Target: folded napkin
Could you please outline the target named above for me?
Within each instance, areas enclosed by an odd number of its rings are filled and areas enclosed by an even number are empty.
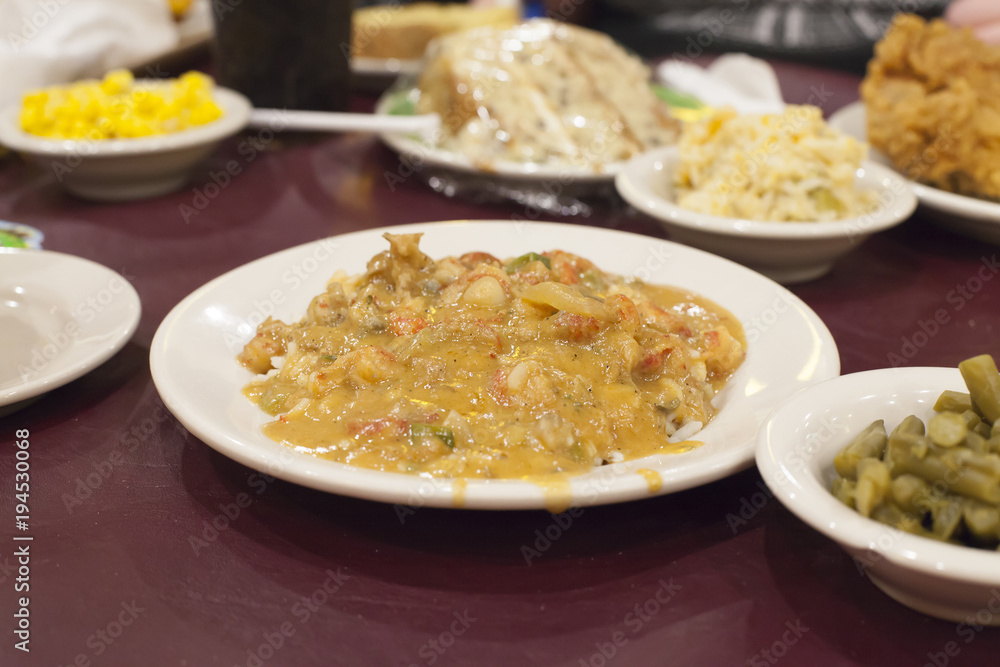
[[[166,0],[0,0],[0,108],[18,100],[29,89],[90,77],[99,77],[110,69],[135,66],[174,48],[179,42],[178,29]]]
[[[724,54],[706,68],[682,60],[667,60],[657,67],[656,74],[660,81],[669,87],[694,96],[708,106],[717,107],[731,106],[741,113],[751,114],[782,113],[785,105],[775,73],[765,61],[742,54]]]

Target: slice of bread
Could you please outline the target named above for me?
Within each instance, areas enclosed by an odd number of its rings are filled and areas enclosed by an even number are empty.
[[[422,56],[428,43],[435,38],[448,33],[483,26],[509,27],[515,24],[518,18],[518,13],[515,7],[480,8],[459,4],[441,4],[428,2],[405,5],[388,5],[363,8],[354,11],[352,21],[352,56],[379,58],[418,59]]]

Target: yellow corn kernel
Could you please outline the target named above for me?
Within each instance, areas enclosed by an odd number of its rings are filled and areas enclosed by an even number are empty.
[[[135,137],[176,132],[192,126],[205,124],[220,118],[223,112],[213,100],[214,83],[210,77],[197,72],[189,72],[176,79],[137,84],[128,70],[110,71],[101,81],[87,80],[28,93],[24,96],[20,119],[22,128],[31,134],[62,139]]]

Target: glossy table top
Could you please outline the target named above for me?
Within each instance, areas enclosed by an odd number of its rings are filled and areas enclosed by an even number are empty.
[[[272,481],[221,456],[186,432],[164,408],[150,379],[147,351],[160,320],[188,293],[219,274],[273,251],[333,234],[392,224],[460,218],[508,218],[525,214],[518,206],[455,201],[433,192],[414,175],[397,182],[399,159],[371,137],[361,135],[262,137],[254,131],[227,142],[189,187],[165,197],[125,204],[90,204],[61,193],[53,177],[9,158],[0,163],[0,218],[30,224],[46,233],[45,247],[93,259],[127,276],[143,300],[140,329],[124,350],[90,374],[0,419],[0,485],[9,511],[0,534],[8,545],[0,551],[0,665],[589,665],[858,664],[994,664],[1000,649],[1000,630],[975,631],[913,612],[879,592],[837,546],[796,519],[767,493],[755,468],[698,489],[622,505],[576,510],[556,517],[544,512],[494,513],[417,508],[412,512]],[[1000,250],[931,225],[918,215],[901,227],[877,235],[841,261],[830,275],[793,290],[822,316],[838,343],[845,373],[897,364],[947,366],[984,351],[1000,357],[1000,281],[971,282]],[[31,430],[31,654],[13,650],[16,569],[12,531],[15,429]],[[777,68],[787,100],[818,103],[829,113],[857,98],[857,77],[778,63]],[[618,202],[575,222],[663,237],[658,225]],[[934,336],[913,336],[943,308],[948,318]],[[241,173],[219,188],[215,181],[232,159]]]

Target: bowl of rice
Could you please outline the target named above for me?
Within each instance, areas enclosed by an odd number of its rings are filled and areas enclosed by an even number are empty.
[[[789,106],[783,114],[740,115],[727,107],[685,127],[678,145],[650,151],[630,160],[616,177],[616,186],[622,197],[636,208],[660,220],[674,240],[731,258],[785,284],[809,281],[827,274],[837,259],[859,245],[872,234],[904,222],[916,208],[917,201],[909,184],[889,169],[867,160],[867,146],[826,126],[818,107]]]

